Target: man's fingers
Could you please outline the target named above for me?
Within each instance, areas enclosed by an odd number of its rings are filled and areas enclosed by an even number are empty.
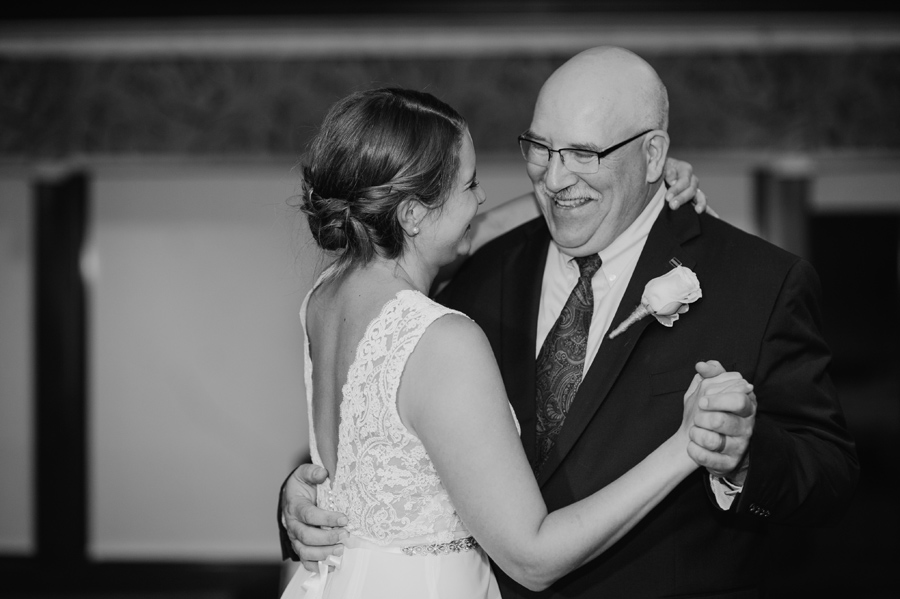
[[[698,431],[690,431],[691,439],[687,449],[689,456],[700,466],[707,469],[712,474],[718,476],[724,476],[732,472],[738,467],[741,458],[746,448],[745,444],[742,449],[730,438],[726,439],[727,448],[721,452],[713,451],[693,440]],[[716,445],[720,445],[721,441],[715,441]],[[707,444],[708,441],[701,441]]]
[[[317,485],[323,483],[327,478],[328,474],[326,469],[311,463],[307,463],[302,465],[295,469],[293,476],[299,480],[309,485]]]
[[[322,509],[308,502],[299,502],[293,511],[297,520],[301,523],[313,527],[332,527],[337,528],[346,526],[348,521],[346,516],[341,513]]]
[[[292,542],[292,547],[297,554],[302,559],[300,560],[305,569],[314,572],[318,570],[316,562],[325,560],[332,555],[341,555],[343,552],[343,545],[316,547],[306,546],[296,542]]]
[[[318,561],[314,560],[307,560],[301,559],[300,562],[303,568],[310,572],[314,573],[318,573]]]
[[[713,411],[699,411],[694,416],[693,423],[695,427],[701,428],[716,434],[722,434],[731,437],[749,437],[752,433],[753,423],[752,419],[739,417],[727,412]]]
[[[307,527],[297,523],[292,523],[288,528],[288,535],[293,544],[299,544],[306,547],[320,549],[338,545],[350,534],[343,528],[333,529]],[[304,553],[298,553],[301,557],[305,558],[309,557]]]
[[[332,555],[341,555],[343,551],[342,541],[346,539],[349,533],[343,528],[334,529],[309,527],[296,520],[288,521],[287,533],[294,551],[303,562],[310,561],[314,562],[323,560]],[[305,563],[304,567],[309,569]]]
[[[689,437],[692,442],[707,451],[720,454],[726,451],[729,440],[728,436],[707,429],[694,426],[689,431]]]
[[[716,475],[723,475],[731,471],[734,467],[731,460],[726,455],[711,451],[692,441],[688,445],[687,451],[690,457],[701,467]]]
[[[727,412],[741,418],[748,418],[755,415],[756,409],[755,396],[752,392],[752,387],[747,384],[737,384],[720,392],[705,396],[699,403],[700,409],[707,412]]]

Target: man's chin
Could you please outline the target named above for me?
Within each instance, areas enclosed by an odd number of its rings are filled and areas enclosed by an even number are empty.
[[[578,236],[569,236],[561,234],[554,234],[551,230],[551,237],[562,253],[575,257],[595,253],[590,251],[591,239]]]

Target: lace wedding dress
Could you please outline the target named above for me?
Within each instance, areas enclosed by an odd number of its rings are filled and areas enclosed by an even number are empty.
[[[349,534],[342,557],[320,562],[317,574],[299,568],[282,594],[282,599],[342,598],[393,599],[499,599],[500,595],[488,559],[463,525],[422,443],[402,424],[397,409],[397,393],[405,364],[427,327],[439,317],[453,312],[415,291],[403,290],[384,305],[379,315],[369,324],[358,346],[342,392],[335,478],[317,487],[318,506],[347,514]],[[312,365],[305,322],[309,293],[300,307],[305,339],[304,369],[309,415],[312,462],[322,466],[316,443],[312,410]]]

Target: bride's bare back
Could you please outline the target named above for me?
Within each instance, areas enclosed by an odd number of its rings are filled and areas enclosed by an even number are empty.
[[[312,399],[313,422],[320,458],[333,481],[337,460],[338,435],[342,389],[362,338],[368,326],[384,306],[399,290],[411,288],[402,281],[374,270],[363,268],[349,271],[324,281],[311,295],[307,306],[306,323],[313,369],[312,374],[314,393]]]

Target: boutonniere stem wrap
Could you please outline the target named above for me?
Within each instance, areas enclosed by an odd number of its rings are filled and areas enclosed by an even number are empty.
[[[663,326],[672,327],[674,322],[679,319],[680,315],[688,311],[690,304],[699,299],[702,295],[698,279],[693,271],[686,267],[678,265],[666,274],[649,281],[645,287],[640,304],[631,315],[610,333],[609,338],[614,338],[625,331],[632,325],[648,315],[653,315]]]

